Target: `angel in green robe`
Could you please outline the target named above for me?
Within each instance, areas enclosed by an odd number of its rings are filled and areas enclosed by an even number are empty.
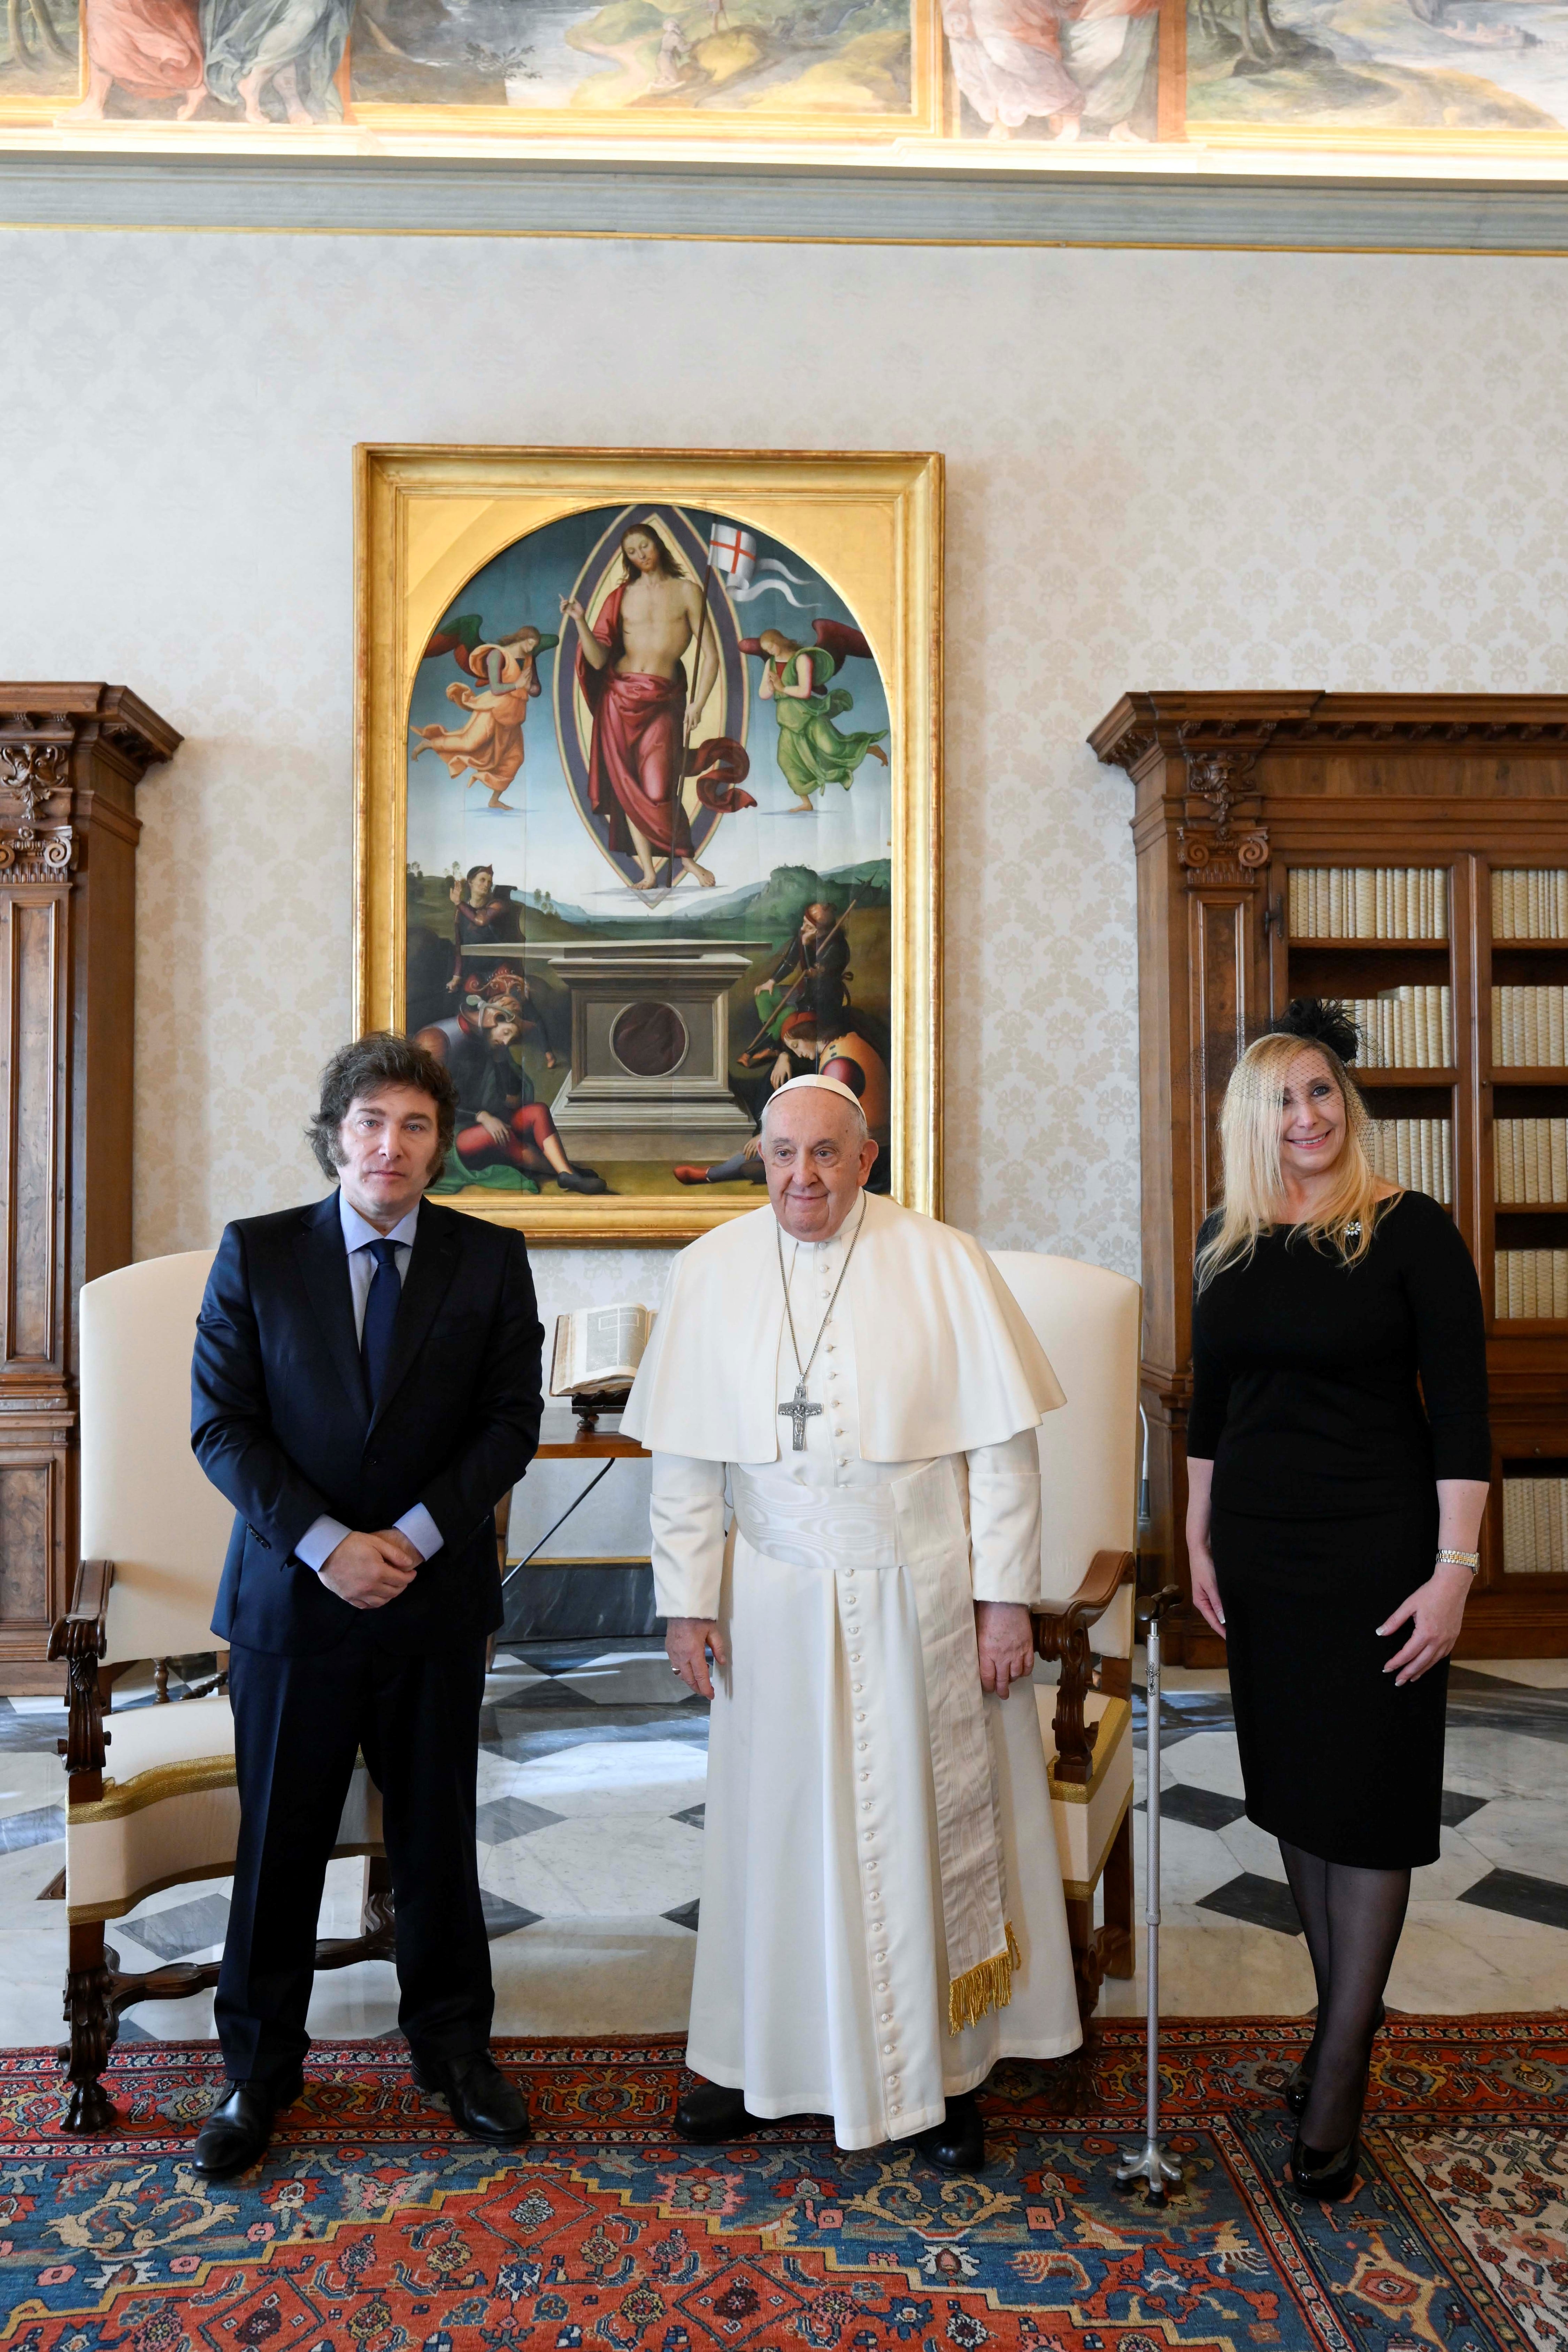
[[[841,657],[821,641],[830,625],[818,624],[819,644],[807,648],[775,628],[763,631],[756,642],[764,657],[759,698],[775,701],[779,730],[778,763],[797,800],[797,812],[809,812],[828,782],[838,782],[846,791],[868,753],[887,765],[887,755],[879,740],[888,730],[844,732],[832,722],[853,706],[853,697],[845,688],[830,688]],[[858,631],[840,630],[849,651],[870,651]]]

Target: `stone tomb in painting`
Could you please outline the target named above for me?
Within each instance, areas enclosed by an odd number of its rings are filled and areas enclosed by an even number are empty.
[[[754,1121],[729,1087],[728,992],[749,971],[748,942],[698,940],[631,940],[525,950],[527,958],[542,960],[570,998],[570,1039],[568,1079],[551,1106],[556,1124],[572,1158],[716,1161],[737,1151],[755,1131]]]

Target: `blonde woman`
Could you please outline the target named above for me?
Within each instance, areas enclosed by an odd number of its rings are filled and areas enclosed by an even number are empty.
[[[1319,1996],[1313,2041],[1286,2095],[1300,2122],[1291,2161],[1295,2186],[1322,2200],[1353,2193],[1370,2051],[1408,1898],[1411,1869],[1438,1858],[1447,1669],[1471,1584],[1490,1467],[1482,1309],[1474,1265],[1452,1221],[1437,1202],[1379,1179],[1366,1156],[1364,1108],[1347,1070],[1358,1039],[1342,1007],[1301,1000],[1241,1057],[1220,1114],[1225,1199],[1201,1230],[1195,1270],[1193,1395],[1188,1422],[1188,1542],[1194,1604],[1226,1643],[1249,1818],[1278,1838],[1312,1959]]]

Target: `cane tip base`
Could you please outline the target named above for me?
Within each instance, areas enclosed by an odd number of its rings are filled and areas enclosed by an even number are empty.
[[[1142,2186],[1150,2203],[1164,2203],[1170,2190],[1179,2187],[1183,2177],[1180,2163],[1166,2155],[1158,2141],[1150,2140],[1143,2148],[1118,2166],[1113,2176],[1117,2186],[1127,2189]]]

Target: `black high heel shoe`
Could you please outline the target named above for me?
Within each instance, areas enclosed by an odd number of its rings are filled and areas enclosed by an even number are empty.
[[[1308,2069],[1307,2060],[1312,2054],[1310,2045],[1308,2053],[1288,2080],[1282,2091],[1283,2102],[1291,2113],[1298,2117],[1304,2112],[1312,2088],[1314,2074]],[[1374,2028],[1374,2039],[1385,2021],[1386,2014],[1385,2004],[1380,2000]]]
[[[1292,2146],[1289,2167],[1292,2185],[1303,2195],[1322,2202],[1341,2201],[1352,2194],[1360,2155],[1358,2136],[1354,2136],[1347,2147],[1328,2155],[1303,2143],[1298,2131]]]

